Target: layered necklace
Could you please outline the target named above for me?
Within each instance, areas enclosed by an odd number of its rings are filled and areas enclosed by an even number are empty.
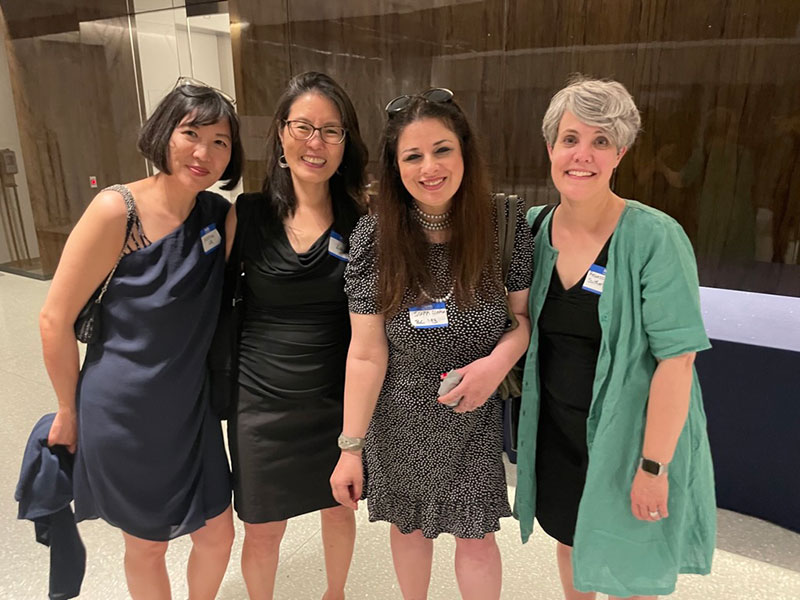
[[[422,228],[431,231],[439,231],[449,229],[452,224],[452,209],[442,214],[430,214],[423,211],[414,203],[412,214],[415,220],[420,224]]]

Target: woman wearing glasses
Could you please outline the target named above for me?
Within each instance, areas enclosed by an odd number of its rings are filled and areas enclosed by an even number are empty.
[[[501,585],[501,558],[492,532],[499,530],[499,519],[510,515],[502,457],[502,405],[494,395],[497,387],[528,345],[527,297],[531,274],[530,233],[519,212],[512,261],[506,283],[501,281],[496,228],[488,174],[469,123],[449,90],[434,89],[417,96],[402,96],[387,104],[388,119],[382,137],[380,189],[374,215],[362,218],[351,239],[351,258],[346,277],[353,335],[347,361],[343,431],[339,441],[342,454],[330,481],[337,501],[354,509],[362,495],[368,499],[370,519],[391,522],[391,547],[397,576],[404,598],[426,598],[429,585],[434,538],[445,532],[456,537],[455,569],[462,598],[488,600],[499,598]],[[441,374],[455,369],[463,379],[453,390],[437,398]],[[506,333],[507,311],[504,283],[508,286],[510,305],[521,325]]]
[[[140,132],[138,148],[161,172],[145,179],[105,189],[94,198],[69,236],[39,319],[45,363],[60,405],[49,435],[49,445],[63,445],[76,454],[73,473],[76,520],[101,518],[122,530],[125,544],[125,572],[131,597],[137,600],[164,600],[171,597],[164,557],[170,539],[190,533],[193,545],[188,564],[189,598],[214,599],[228,563],[233,536],[230,502],[230,479],[220,426],[200,392],[206,355],[219,306],[224,272],[225,217],[231,204],[220,196],[203,190],[224,179],[223,189],[232,189],[240,179],[243,157],[235,108],[221,93],[197,82],[180,82],[157,107]],[[89,343],[81,370],[73,326],[83,305],[108,280],[100,305],[100,339]]]
[[[337,461],[336,441],[342,416],[345,360],[350,334],[343,277],[348,258],[347,240],[362,211],[367,150],[362,140],[354,107],[344,90],[327,75],[311,72],[293,77],[278,103],[267,141],[267,172],[261,193],[240,195],[227,221],[228,230],[237,232],[233,257],[240,256],[244,266],[244,314],[239,347],[238,404],[228,426],[233,465],[235,509],[246,525],[241,568],[251,598],[272,598],[280,544],[288,518],[320,510],[328,585],[325,600],[342,599],[355,539],[355,515],[335,502],[327,481]]]

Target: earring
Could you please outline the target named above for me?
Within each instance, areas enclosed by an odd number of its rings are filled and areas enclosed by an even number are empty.
[[[287,169],[289,166],[287,161],[286,160],[285,154],[281,154],[278,160],[278,165],[280,168]]]

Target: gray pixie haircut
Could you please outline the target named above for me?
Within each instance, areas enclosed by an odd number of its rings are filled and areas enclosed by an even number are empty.
[[[641,121],[639,112],[630,93],[621,83],[613,80],[593,79],[577,73],[569,78],[568,85],[553,96],[542,122],[542,133],[547,144],[552,147],[555,143],[558,133],[558,127],[565,111],[572,112],[582,123],[603,129],[618,149],[624,147],[629,148],[634,142],[640,129]]]

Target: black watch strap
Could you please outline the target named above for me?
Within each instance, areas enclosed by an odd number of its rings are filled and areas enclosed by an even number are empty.
[[[640,468],[644,471],[650,474],[657,476],[667,471],[667,465],[659,462],[642,457],[640,460]]]

